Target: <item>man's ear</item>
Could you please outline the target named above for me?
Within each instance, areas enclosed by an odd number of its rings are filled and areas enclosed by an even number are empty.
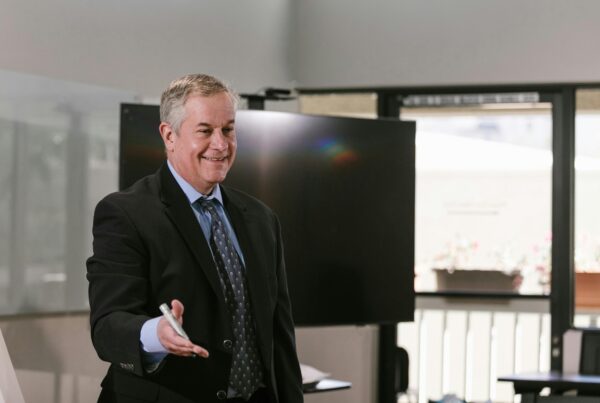
[[[165,146],[166,151],[169,152],[173,151],[175,141],[176,133],[172,129],[171,125],[165,122],[161,122],[159,126],[159,130]]]

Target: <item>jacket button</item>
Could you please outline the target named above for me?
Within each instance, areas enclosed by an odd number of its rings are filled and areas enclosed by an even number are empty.
[[[223,347],[228,350],[230,350],[232,348],[233,344],[231,340],[227,339],[223,341]]]
[[[223,390],[219,390],[217,393],[217,398],[220,400],[225,400],[227,396],[226,392]]]

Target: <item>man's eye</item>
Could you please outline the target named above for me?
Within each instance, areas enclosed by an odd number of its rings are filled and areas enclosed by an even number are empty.
[[[197,131],[199,132],[197,133],[207,134],[211,134],[212,132],[212,130],[210,129],[202,129]]]
[[[226,127],[222,129],[224,134],[229,134],[233,132],[234,130],[235,129],[230,127]]]

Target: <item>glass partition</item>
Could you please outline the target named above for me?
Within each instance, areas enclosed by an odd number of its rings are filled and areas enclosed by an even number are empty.
[[[83,310],[87,308],[87,282],[85,278],[85,261],[91,252],[91,223],[94,207],[100,197],[117,189],[119,114],[119,103],[134,101],[134,96],[127,92],[5,71],[0,71],[0,208],[0,314]]]

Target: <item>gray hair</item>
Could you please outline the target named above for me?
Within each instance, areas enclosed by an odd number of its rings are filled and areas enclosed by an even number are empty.
[[[171,82],[167,88],[162,94],[160,108],[160,120],[169,124],[177,134],[185,117],[184,105],[188,98],[193,95],[198,95],[207,97],[224,92],[231,97],[235,109],[238,103],[238,96],[228,85],[215,77],[204,74],[190,74],[179,78]]]

